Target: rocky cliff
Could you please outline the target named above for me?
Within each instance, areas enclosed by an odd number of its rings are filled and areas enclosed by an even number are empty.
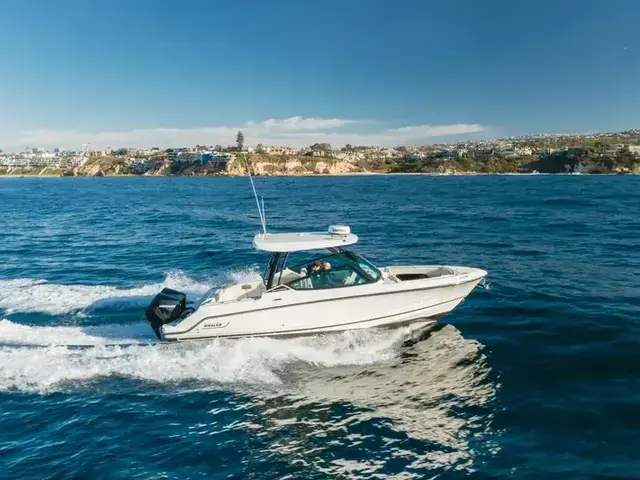
[[[268,156],[254,156],[250,157],[246,160],[238,159],[229,162],[224,173],[228,175],[245,175],[247,172],[247,162],[250,166],[252,174],[263,175],[290,175],[321,174],[344,174],[358,172],[362,170],[357,167],[347,162],[326,158],[318,159],[311,157]]]
[[[225,176],[239,176],[247,174],[247,167],[250,166],[252,175],[298,175],[321,174],[345,174],[363,171],[362,169],[349,163],[335,159],[328,158],[260,155],[252,155],[247,158],[238,158],[231,160],[226,164],[211,163],[204,166],[198,163],[177,163],[164,162],[146,171],[143,175],[154,176],[174,175],[181,176],[206,176],[210,175]],[[90,159],[81,167],[75,168],[67,173],[77,176],[97,176],[124,175],[133,174],[132,169],[123,158],[111,157],[99,157]]]

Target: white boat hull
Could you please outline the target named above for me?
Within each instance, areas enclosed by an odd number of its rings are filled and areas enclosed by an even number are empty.
[[[164,325],[159,330],[161,339],[167,341],[200,340],[204,339],[263,336],[298,336],[357,329],[394,326],[418,320],[435,319],[451,311],[468,296],[473,289],[487,274],[484,270],[465,267],[445,267],[450,273],[434,277],[400,281],[393,274],[400,272],[420,272],[443,267],[420,266],[416,267],[393,267],[381,270],[385,273],[384,280],[371,284],[318,290],[294,290],[282,288],[266,292],[254,297],[240,296],[229,301],[220,295],[217,300],[202,304],[195,312],[173,324]],[[237,290],[240,286],[231,286]]]

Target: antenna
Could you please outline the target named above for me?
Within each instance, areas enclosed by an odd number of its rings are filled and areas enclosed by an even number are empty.
[[[264,214],[264,199],[262,199],[262,209],[258,198],[253,179],[250,170],[250,166],[245,155],[245,162],[247,166],[247,170],[251,183],[258,210],[263,231],[265,234],[267,233],[266,228],[266,220]]]

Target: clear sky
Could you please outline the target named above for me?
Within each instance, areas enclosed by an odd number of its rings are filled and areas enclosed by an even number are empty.
[[[96,146],[176,146],[200,143],[233,143],[236,131],[241,127],[250,146],[258,143],[299,145],[326,141],[332,144],[411,144],[548,132],[583,132],[640,128],[640,0],[321,0],[0,0],[0,148],[47,147],[75,147],[88,142]]]

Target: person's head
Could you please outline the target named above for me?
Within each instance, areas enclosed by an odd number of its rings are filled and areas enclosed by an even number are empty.
[[[326,270],[330,270],[331,268],[331,264],[328,262],[324,262],[323,265],[323,269]]]
[[[319,260],[315,260],[311,266],[310,271],[313,272],[319,271],[322,267],[322,265],[320,261]]]

